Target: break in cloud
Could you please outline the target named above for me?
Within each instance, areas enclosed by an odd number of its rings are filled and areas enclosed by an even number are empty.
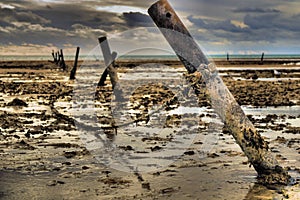
[[[154,27],[153,23],[147,14],[147,9],[155,0],[144,1],[138,0],[124,0],[120,1],[106,0],[99,1],[87,0],[5,0],[0,2],[0,54],[23,54],[27,46],[33,55],[35,46],[37,55],[40,49],[49,49],[49,53],[52,48],[71,48],[79,45],[86,53],[97,45],[97,38],[105,33],[109,36],[118,35],[124,37],[117,39],[119,43],[130,48],[138,46],[151,47],[155,44],[164,45],[160,48],[167,48],[167,44],[163,40],[159,33],[142,27]],[[178,0],[169,0],[195,38],[210,52],[216,53],[248,51],[280,53],[299,53],[300,25],[300,2],[296,0],[266,0],[262,1],[258,0],[245,1],[237,0],[190,0],[186,1]],[[138,31],[132,30],[140,27]]]

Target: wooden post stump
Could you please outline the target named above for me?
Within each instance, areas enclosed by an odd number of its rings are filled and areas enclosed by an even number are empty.
[[[200,72],[206,84],[206,87],[210,96],[211,103],[215,110],[222,120],[229,131],[248,158],[250,163],[253,165],[258,174],[258,179],[261,183],[268,184],[288,184],[290,180],[290,177],[285,169],[282,168],[268,150],[269,148],[267,143],[257,131],[254,126],[245,114],[223,82],[217,73],[215,66],[211,63],[208,60],[190,34],[173,9],[167,1],[168,0],[160,0],[151,6],[148,11],[149,14],[184,65],[188,72],[192,73],[196,71]]]

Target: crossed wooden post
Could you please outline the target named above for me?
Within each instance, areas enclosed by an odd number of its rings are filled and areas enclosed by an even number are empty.
[[[235,139],[236,143],[239,145],[254,167],[258,174],[258,180],[265,184],[288,184],[291,178],[288,174],[286,170],[282,168],[268,150],[269,148],[267,143],[257,131],[254,126],[245,114],[219,76],[214,66],[208,60],[190,34],[173,9],[167,1],[168,0],[160,0],[151,6],[148,11],[149,14],[190,74],[197,71],[201,73],[202,77],[206,83],[207,90],[210,96],[212,105],[215,109],[216,112],[220,117],[231,134]]]
[[[125,100],[124,99],[122,92],[117,86],[119,80],[118,77],[117,71],[115,67],[115,60],[117,56],[117,53],[115,52],[111,52],[108,41],[106,36],[105,36],[98,38],[102,52],[103,53],[104,61],[106,67],[98,83],[98,87],[100,86],[104,86],[108,74],[112,85],[113,92],[116,98],[116,100],[121,101]]]
[[[113,90],[114,89],[118,81],[117,70],[116,72],[115,65],[115,60],[117,56],[117,54],[118,53],[114,52],[111,53],[109,45],[106,36],[105,36],[98,38],[103,55],[106,68],[102,75],[98,84],[98,86],[104,86],[106,81],[107,75],[109,75],[112,86]]]

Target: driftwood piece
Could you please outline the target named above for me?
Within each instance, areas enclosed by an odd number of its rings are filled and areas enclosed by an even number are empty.
[[[104,86],[107,75],[109,75],[112,86],[113,90],[114,89],[118,81],[117,70],[116,72],[115,66],[115,62],[114,62],[117,55],[116,52],[111,53],[109,45],[106,36],[102,37],[101,36],[98,40],[102,51],[106,68],[102,75],[98,84],[98,86]]]
[[[265,184],[288,184],[290,180],[290,177],[285,169],[282,168],[268,150],[268,144],[257,131],[254,126],[245,114],[219,76],[214,64],[210,63],[190,34],[173,9],[167,1],[168,0],[160,0],[151,6],[148,11],[149,14],[184,65],[188,72],[192,73],[196,71],[200,72],[206,84],[207,89],[210,96],[212,106],[220,117],[231,134],[235,139],[236,142],[241,148],[257,172],[258,174],[258,180]]]
[[[77,47],[75,58],[74,65],[71,71],[70,76],[70,80],[74,80],[75,78],[76,73],[77,69],[78,60],[80,48],[81,47]]]

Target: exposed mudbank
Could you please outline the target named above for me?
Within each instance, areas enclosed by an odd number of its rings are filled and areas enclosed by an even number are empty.
[[[188,123],[182,120],[190,121],[188,113],[182,116],[179,109],[189,107],[189,103],[180,106],[176,101],[167,103],[164,99],[170,97],[171,92],[161,86],[142,87],[137,90],[129,101],[132,109],[140,112],[132,112],[132,119],[138,117],[134,115],[150,112],[145,108],[150,104],[166,104],[171,114],[167,116],[163,124],[164,128],[180,127],[182,123],[186,124],[185,130],[193,132],[193,127],[197,127],[197,136],[193,138],[192,143],[188,148],[182,151],[182,155],[169,165],[152,172],[135,174],[114,170],[97,161],[85,146],[81,139],[81,133],[77,127],[78,123],[70,112],[72,105],[74,81],[68,81],[69,74],[61,71],[52,63],[44,62],[31,63],[9,62],[0,63],[0,163],[0,199],[30,199],[37,197],[44,199],[59,199],[63,198],[78,199],[169,199],[195,199],[199,198],[212,199],[243,199],[280,198],[299,199],[300,190],[298,184],[300,177],[299,143],[300,101],[299,79],[283,80],[277,80],[270,69],[264,70],[261,65],[259,70],[242,71],[224,70],[220,71],[224,81],[230,90],[263,137],[269,143],[270,151],[279,161],[282,166],[287,167],[291,176],[295,179],[296,185],[282,188],[268,188],[257,184],[256,173],[249,165],[246,157],[226,130],[216,127],[217,142],[206,156],[201,156],[200,148],[208,141],[203,141],[203,137],[208,134],[207,130],[210,122],[218,120],[215,113],[211,110],[204,90],[200,87],[197,92],[201,94],[197,105],[199,109],[196,113],[199,119],[198,124]],[[121,152],[127,152],[140,156],[162,151],[167,143],[173,140],[177,133],[162,135],[143,135],[143,131],[132,132],[132,137],[136,137],[141,141],[117,143]],[[113,123],[112,118],[104,114],[111,108],[105,103],[109,100],[112,88],[108,85],[101,89],[97,109],[101,110],[97,120],[105,125]],[[145,114],[136,121],[135,126],[143,128],[150,122],[153,126],[157,121],[150,121]],[[287,69],[281,73],[281,78],[299,78],[299,71]],[[118,62],[120,75],[128,70],[125,66],[130,64]],[[180,64],[168,61],[169,65],[180,71],[184,71]],[[122,137],[119,131],[116,136],[114,131],[106,130],[106,133],[112,133],[116,142]],[[274,78],[269,81],[260,81],[259,78]],[[193,134],[186,134],[183,139],[188,140]],[[86,115],[79,119],[88,120],[90,116]],[[149,88],[156,94],[146,93]],[[131,63],[130,67],[139,63]],[[172,159],[170,157],[158,159]]]

